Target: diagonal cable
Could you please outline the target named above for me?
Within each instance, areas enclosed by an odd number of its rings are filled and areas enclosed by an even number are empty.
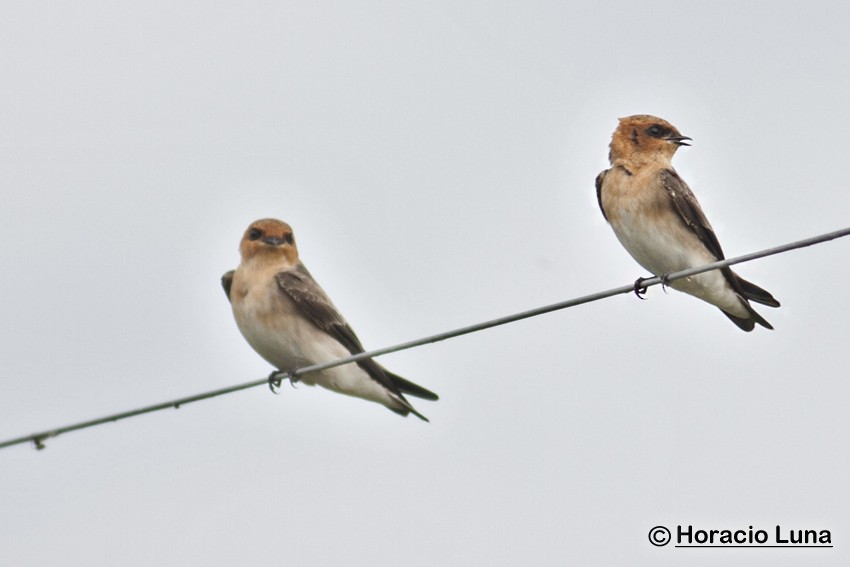
[[[631,293],[635,290],[635,283],[627,285],[471,325],[383,348],[360,353],[329,362],[302,367],[288,372],[282,370],[270,377],[206,392],[78,423],[0,442],[0,449],[18,444],[32,442],[39,449],[44,448],[44,441],[64,433],[92,427],[170,408],[175,408],[195,402],[270,383],[270,378],[277,381],[356,362],[362,360],[438,342],[529,318],[622,294]],[[814,245],[850,235],[850,227],[767,249],[668,274],[664,280],[669,282],[717,269]],[[662,277],[652,277],[641,281],[641,287],[650,287],[661,283]]]

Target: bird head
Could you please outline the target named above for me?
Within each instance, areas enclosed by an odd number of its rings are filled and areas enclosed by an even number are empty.
[[[624,159],[630,161],[646,162],[661,157],[669,161],[680,146],[688,146],[689,137],[683,135],[671,124],[663,119],[648,115],[634,115],[619,119],[619,124],[612,137],[609,157],[612,163],[618,159]]]
[[[240,244],[240,251],[243,261],[250,261],[254,260],[275,262],[276,263],[285,262],[290,265],[298,262],[298,253],[292,228],[287,224],[277,219],[262,219],[254,222],[246,229]]]

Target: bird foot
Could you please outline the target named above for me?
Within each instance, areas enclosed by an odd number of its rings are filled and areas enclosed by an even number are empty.
[[[643,283],[650,278],[638,278],[634,283],[634,293],[639,299],[644,300],[645,298],[644,296],[647,292],[647,287],[644,286]]]
[[[297,377],[293,378],[290,372],[276,370],[271,372],[268,378],[268,385],[273,394],[278,394],[278,389],[280,388],[283,381],[288,379],[293,386],[298,381]]]
[[[660,282],[664,293],[667,293],[667,289],[671,284],[670,280],[668,278],[669,274],[664,273],[666,274],[661,275],[660,278]]]

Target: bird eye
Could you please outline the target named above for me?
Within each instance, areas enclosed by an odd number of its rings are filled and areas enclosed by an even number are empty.
[[[285,234],[283,239],[285,243],[292,244],[294,243],[294,238],[293,233],[290,232]]]
[[[256,228],[253,228],[249,231],[248,236],[249,240],[255,241],[262,237],[263,234],[261,230]]]
[[[656,124],[649,127],[646,131],[649,136],[656,138],[660,138],[667,133],[667,129],[659,125]]]

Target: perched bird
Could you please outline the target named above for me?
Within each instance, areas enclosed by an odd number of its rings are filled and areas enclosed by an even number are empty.
[[[620,242],[638,263],[655,275],[663,278],[666,274],[711,263],[725,258],[716,236],[694,195],[672,166],[671,160],[677,149],[690,139],[665,120],[649,115],[635,115],[620,119],[611,141],[609,157],[611,168],[599,174],[596,180],[597,197],[602,213],[613,229]],[[743,279],[728,267],[677,280],[669,284],[673,288],[692,295],[716,306],[741,329],[748,332],[753,330],[756,323],[768,329],[774,328],[751,307],[749,300],[771,307],[780,307],[779,302],[767,291]],[[639,296],[642,292],[639,279],[634,286]]]
[[[300,260],[291,227],[286,223],[273,219],[262,219],[251,224],[245,232],[240,244],[241,262],[237,269],[223,274],[222,284],[230,302],[238,328],[255,351],[280,371],[290,371],[300,367],[337,360],[365,350],[351,328]],[[388,371],[371,358],[356,362],[304,375],[298,379],[309,385],[317,384],[327,389],[379,403],[402,416],[412,413],[424,421],[429,421],[405,399],[404,394],[437,401],[438,395]]]

